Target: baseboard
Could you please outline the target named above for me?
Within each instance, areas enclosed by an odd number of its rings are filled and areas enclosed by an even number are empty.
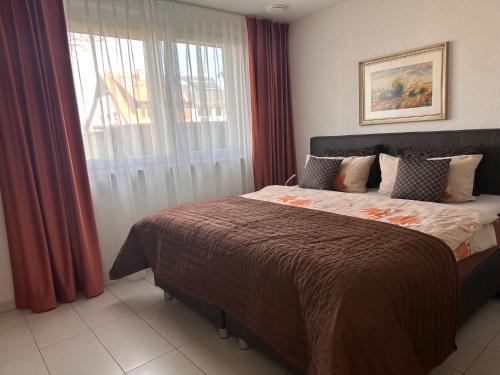
[[[0,302],[0,313],[12,310],[16,309],[15,308],[15,301],[13,298],[12,300],[4,301],[5,302]]]

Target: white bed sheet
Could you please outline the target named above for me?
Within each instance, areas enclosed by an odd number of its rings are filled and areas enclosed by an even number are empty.
[[[497,215],[500,214],[500,196],[496,195],[490,195],[483,194],[477,196],[475,201],[460,203],[441,203],[447,205],[451,205],[463,208],[468,208],[480,210]],[[477,252],[485,251],[498,244],[494,224],[489,224],[484,226],[468,240],[472,248]],[[384,193],[379,193],[377,189],[368,189],[366,194],[374,196],[382,196],[387,197],[388,195]]]
[[[468,202],[462,203],[443,203],[443,204],[455,206],[465,208],[469,207],[470,208],[482,210],[487,212],[496,214],[500,214],[500,195],[492,195],[482,194],[479,196],[477,196],[475,201]],[[378,189],[374,188],[375,189],[367,189],[366,194],[375,196],[379,195],[387,198],[388,194],[378,192]]]

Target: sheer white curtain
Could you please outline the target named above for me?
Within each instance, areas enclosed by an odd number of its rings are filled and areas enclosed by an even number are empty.
[[[246,32],[244,17],[173,2],[152,0],[65,0],[71,57],[91,186],[105,269],[109,268],[132,223],[153,211],[173,204],[206,198],[248,192],[253,188]]]

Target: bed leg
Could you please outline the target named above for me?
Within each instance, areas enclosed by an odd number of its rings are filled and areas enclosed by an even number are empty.
[[[244,340],[240,338],[238,338],[238,342],[240,350],[249,350],[251,347],[249,343]]]
[[[219,324],[218,331],[219,337],[222,339],[226,339],[230,336],[229,332],[226,327],[226,323],[225,314],[224,310],[220,310]]]
[[[173,296],[169,293],[171,292],[165,291],[164,292],[164,299],[167,300],[172,300],[173,298]]]
[[[225,339],[229,338],[230,335],[227,329],[225,328],[218,328],[218,332],[220,339]]]

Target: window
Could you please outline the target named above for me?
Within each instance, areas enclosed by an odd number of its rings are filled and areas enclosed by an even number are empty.
[[[80,119],[86,155],[87,159],[120,158],[127,156],[135,156],[152,155],[153,145],[151,129],[152,125],[149,115],[149,92],[147,80],[144,47],[144,42],[137,40],[107,37],[70,32],[69,36]]]
[[[253,189],[249,87],[246,23],[243,17],[171,1],[64,0],[73,72],[86,154],[90,185],[98,225],[103,228],[103,248],[118,249],[125,234],[133,223],[150,212],[173,204],[247,192]]]
[[[69,36],[79,111],[86,156],[88,160],[117,159],[151,156],[156,153],[155,149],[164,150],[167,139],[156,139],[155,134],[159,132],[157,128],[165,125],[161,121],[168,121],[169,113],[162,113],[155,117],[152,99],[151,79],[148,73],[148,66],[155,66],[156,62],[147,60],[147,49],[145,43],[140,40],[108,37],[71,32]],[[165,106],[160,102],[158,106],[174,112],[175,125],[181,138],[185,138],[194,159],[198,158],[196,153],[202,151],[202,126],[209,127],[214,151],[227,149],[226,134],[227,120],[225,114],[225,91],[222,50],[220,47],[196,44],[174,43],[169,50],[166,42],[158,42],[157,46],[160,54],[164,86],[158,92],[172,91],[175,105],[171,107]],[[173,55],[176,62],[170,66],[165,62],[170,60],[167,52]],[[170,76],[178,77],[178,82],[171,82]],[[168,81],[179,88],[166,87]]]

